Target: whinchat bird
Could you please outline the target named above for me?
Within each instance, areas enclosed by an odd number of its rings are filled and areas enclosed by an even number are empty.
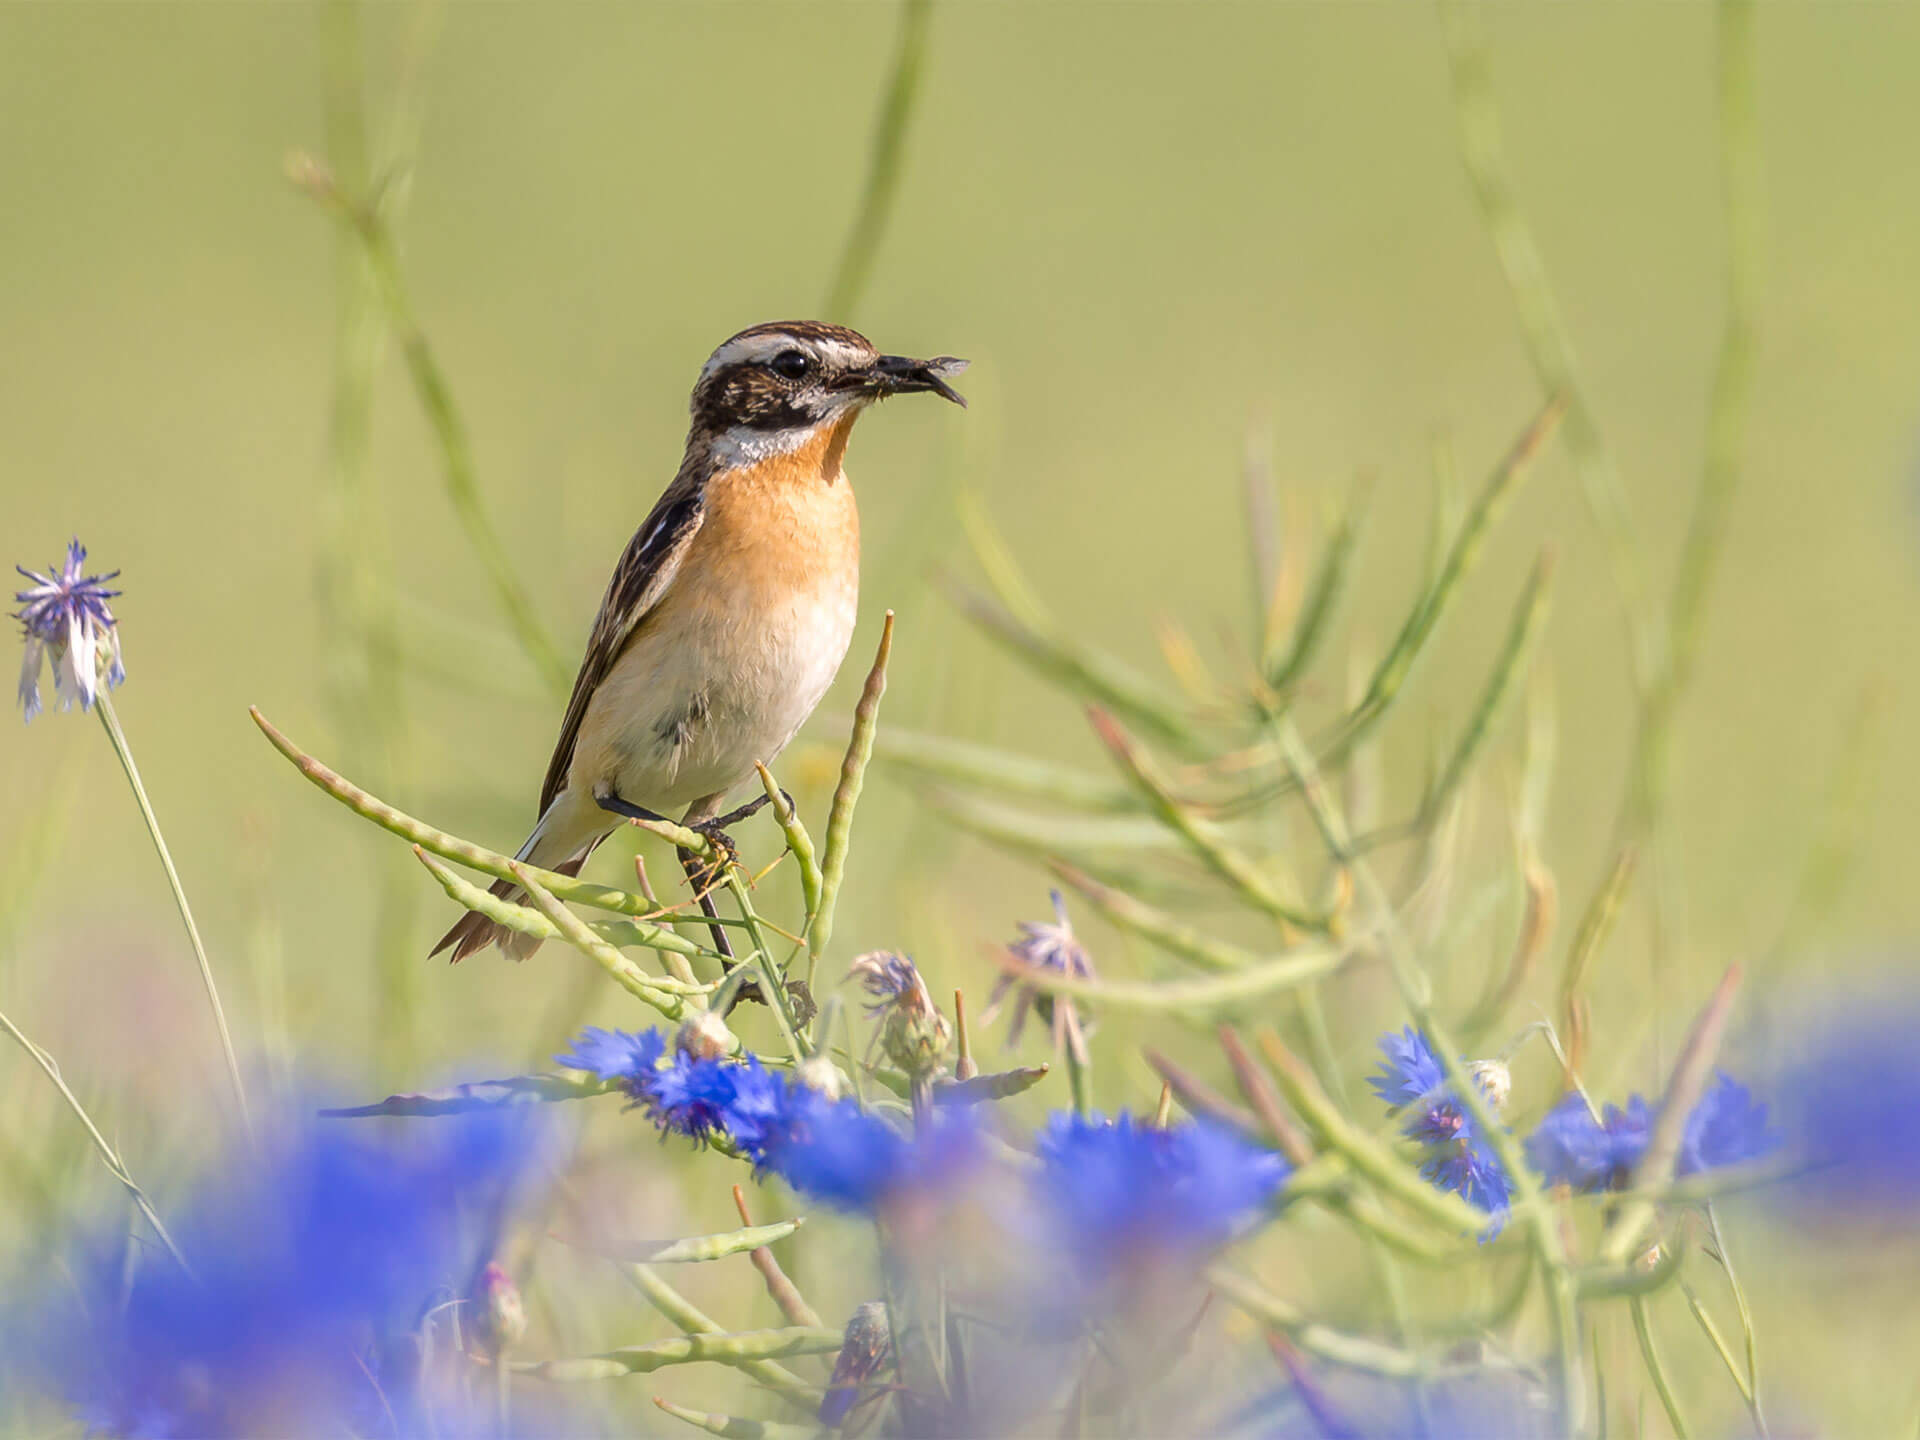
[[[725,796],[780,753],[822,699],[843,660],[855,625],[860,531],[855,501],[842,464],[851,429],[866,407],[893,394],[925,392],[966,404],[946,382],[967,363],[950,357],[920,360],[881,353],[853,330],[814,321],[756,325],[726,340],[707,360],[692,391],[690,429],[680,469],[625,548],[601,602],[541,790],[538,822],[515,858],[568,875],[576,875],[594,849],[628,817],[658,821],[683,810],[681,824],[713,836],[764,802],[723,815]],[[475,913],[457,922],[431,953],[451,948],[454,962],[491,944],[522,960],[541,943]],[[494,895],[519,899],[511,881],[493,884]]]

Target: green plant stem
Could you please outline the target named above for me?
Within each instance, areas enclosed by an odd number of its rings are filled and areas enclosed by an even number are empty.
[[[87,1132],[107,1169],[122,1186],[175,1261],[189,1274],[193,1272],[142,1189],[134,1180],[120,1157],[98,1128],[65,1081],[51,1055],[25,1035],[9,1017],[0,1012],[0,1024],[45,1073]]]
[[[1743,1286],[1740,1281],[1725,1240],[1714,1205],[1709,1201],[1704,1208],[1717,1255],[1728,1282],[1742,1326],[1746,1368],[1748,1404],[1757,1431],[1763,1438],[1770,1433],[1761,1399],[1757,1336],[1753,1314]]]
[[[884,693],[894,631],[894,614],[889,610],[885,615],[881,639],[855,711],[854,724],[831,805],[822,858],[820,896],[809,934],[809,986],[813,981],[814,967],[831,940],[838,898],[849,853],[854,812],[863,788],[865,772],[871,759],[879,709]]]
[[[388,337],[374,276],[359,238],[345,223],[334,226],[335,313],[319,595],[325,640],[321,648],[323,685],[351,767],[385,790],[411,770],[412,747],[406,700],[411,668],[403,658],[403,634],[396,610],[390,537],[371,460],[374,399]],[[362,12],[357,0],[331,0],[320,13],[326,151],[331,174],[350,193],[366,193],[374,166],[405,174],[418,125],[417,87],[408,83],[424,45],[428,5],[421,6],[392,106],[388,142],[378,163],[369,154]],[[389,1068],[413,1056],[422,968],[413,962],[419,894],[402,870],[371,855],[374,904],[370,937],[375,985],[369,988],[379,1055]],[[389,228],[402,218],[407,186],[385,184],[378,200]]]
[[[1580,382],[1574,350],[1530,223],[1519,204],[1506,156],[1479,9],[1471,0],[1444,0],[1439,9],[1448,57],[1463,164],[1511,294],[1523,342],[1544,391],[1567,397],[1566,442],[1590,512],[1606,547],[1634,664],[1635,686],[1644,688],[1652,672],[1653,657],[1639,552],[1616,468]]]
[[[1646,1300],[1637,1294],[1629,1301],[1634,1329],[1649,1377],[1665,1411],[1676,1440],[1689,1440],[1690,1431],[1673,1390],[1653,1335]]]
[[[655,1309],[688,1336],[724,1334],[723,1328],[685,1298],[645,1263],[623,1266],[623,1272]],[[810,1386],[798,1375],[771,1359],[755,1359],[741,1362],[739,1368],[760,1383],[789,1401],[809,1410],[819,1402],[822,1392],[816,1387]]]
[[[109,695],[103,687],[97,694],[95,708],[114,752],[123,769],[166,876],[195,957],[218,1034],[227,1071],[235,1095],[243,1127],[251,1142],[253,1129],[245,1088],[213,971],[176,868]]]
[[[920,88],[932,15],[931,0],[906,0],[902,8],[900,39],[874,131],[870,161],[859,207],[849,233],[825,305],[825,316],[850,323],[862,298],[897,195],[906,140]]]
[[[1754,93],[1754,6],[1751,0],[1722,0],[1717,9],[1717,57],[1723,214],[1727,239],[1725,314],[1708,413],[1705,462],[1668,602],[1664,661],[1644,696],[1629,791],[1620,828],[1623,842],[1645,833],[1656,823],[1664,805],[1673,717],[1693,677],[1705,603],[1724,543],[1730,511],[1741,477],[1741,451],[1752,386],[1759,279],[1759,182]]]
[[[1751,1411],[1755,1403],[1754,1393],[1720,1330],[1698,1295],[1691,1287],[1683,1282],[1681,1288],[1692,1315],[1721,1360],[1743,1401]]]
[[[1090,1058],[1082,1059],[1070,1042],[1065,1047],[1065,1061],[1073,1106],[1076,1114],[1083,1118],[1091,1114],[1090,1087]]]

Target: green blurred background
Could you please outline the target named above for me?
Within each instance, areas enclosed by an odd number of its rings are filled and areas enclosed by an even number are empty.
[[[1041,593],[1073,629],[1161,674],[1151,624],[1175,615],[1217,661],[1248,612],[1240,464],[1251,435],[1270,447],[1291,526],[1305,534],[1360,471],[1377,474],[1376,512],[1344,637],[1376,655],[1416,587],[1440,434],[1474,482],[1541,401],[1494,255],[1462,174],[1439,23],[1424,5],[974,3],[938,6],[891,224],[851,321],[887,349],[971,356],[969,412],[900,404],[865,420],[848,462],[866,519],[863,621],[842,683],[780,769],[816,821],[882,609],[900,613],[889,722],[1101,766],[1076,712],[965,627],[929,577],[970,567],[953,515],[958,486],[976,488]],[[160,4],[1,7],[0,425],[7,560],[43,567],[74,533],[124,579],[122,715],[199,913],[241,1044],[376,1093],[549,1053],[581,987],[556,946],[519,968],[489,954],[452,971],[423,957],[452,910],[399,843],[350,818],[287,770],[246,719],[254,703],[323,757],[366,755],[321,578],[343,534],[328,448],[341,263],[336,224],[281,174],[290,150],[326,155],[329,58],[349,29],[320,7]],[[481,488],[541,614],[573,661],[612,561],[679,459],[689,384],[712,345],[750,322],[819,313],[859,198],[900,14],[887,4],[537,5],[375,6],[359,17],[365,112],[378,151],[396,112],[419,119],[399,233],[411,298],[470,427]],[[1760,341],[1742,481],[1678,738],[1670,835],[1682,879],[1673,967],[1657,989],[1632,915],[1594,981],[1598,1054],[1650,1009],[1676,1033],[1721,967],[1774,945],[1866,695],[1870,803],[1847,813],[1845,888],[1787,960],[1807,977],[1834,976],[1920,930],[1910,817],[1916,810],[1916,442],[1920,426],[1920,203],[1911,168],[1920,13],[1891,4],[1762,6],[1756,83],[1765,189]],[[1724,283],[1709,6],[1497,6],[1485,17],[1510,156],[1661,591],[1696,491]],[[96,725],[53,713],[0,746],[4,1003],[112,1123],[137,1174],[164,1178],[204,1138],[223,1086],[192,969],[150,848]],[[439,453],[390,345],[376,377],[368,472],[374,522],[347,537],[395,605],[404,742],[388,798],[457,832],[509,849],[526,831],[559,708],[512,645],[441,487]],[[1545,542],[1559,558],[1547,661],[1560,738],[1545,851],[1564,896],[1557,949],[1604,866],[1632,728],[1626,654],[1609,572],[1563,450],[1554,448],[1516,505],[1389,727],[1382,762],[1402,794],[1470,703],[1524,574]],[[940,982],[985,991],[990,947],[1045,910],[1044,878],[952,833],[890,776],[869,786],[830,974],[859,948],[910,948]],[[1796,1296],[1865,1281],[1781,1264],[1757,1277],[1776,1382],[1811,1409],[1868,1420],[1909,1411],[1911,1395],[1867,1396],[1855,1365],[1894,1342],[1885,1324],[1837,1328]],[[5,1057],[16,1214],[59,1122],[26,1062]],[[1151,1103],[1145,1070],[1123,1059],[1099,1076],[1106,1103]],[[1108,972],[1134,974],[1140,958],[1089,928]],[[1507,723],[1490,773],[1511,780],[1519,726]],[[1477,833],[1503,844],[1497,782]],[[1724,1404],[1725,1377],[1698,1371],[1701,1406]],[[401,932],[374,939],[382,886]]]

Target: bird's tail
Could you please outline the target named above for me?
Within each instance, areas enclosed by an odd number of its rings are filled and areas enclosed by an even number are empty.
[[[450,963],[455,963],[494,944],[515,961],[528,959],[539,947],[542,939],[510,929],[475,911],[468,912],[437,942],[429,958],[451,948]],[[554,845],[549,838],[559,826],[549,823],[558,817],[550,814],[542,820],[516,857],[570,877],[575,876],[609,831],[590,836],[584,843],[571,845],[572,853],[549,864],[544,855],[569,843],[565,839]],[[498,879],[489,887],[489,894],[513,904],[524,903],[528,897],[512,880]],[[555,804],[556,810],[564,802],[565,796]]]

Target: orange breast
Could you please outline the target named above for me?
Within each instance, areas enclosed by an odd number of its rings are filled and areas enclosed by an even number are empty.
[[[849,415],[800,447],[749,466],[720,472],[707,483],[705,518],[692,543],[674,590],[688,590],[684,600],[732,609],[743,602],[777,605],[790,598],[819,595],[857,584],[859,556],[859,520],[852,490],[840,465],[854,416]]]

